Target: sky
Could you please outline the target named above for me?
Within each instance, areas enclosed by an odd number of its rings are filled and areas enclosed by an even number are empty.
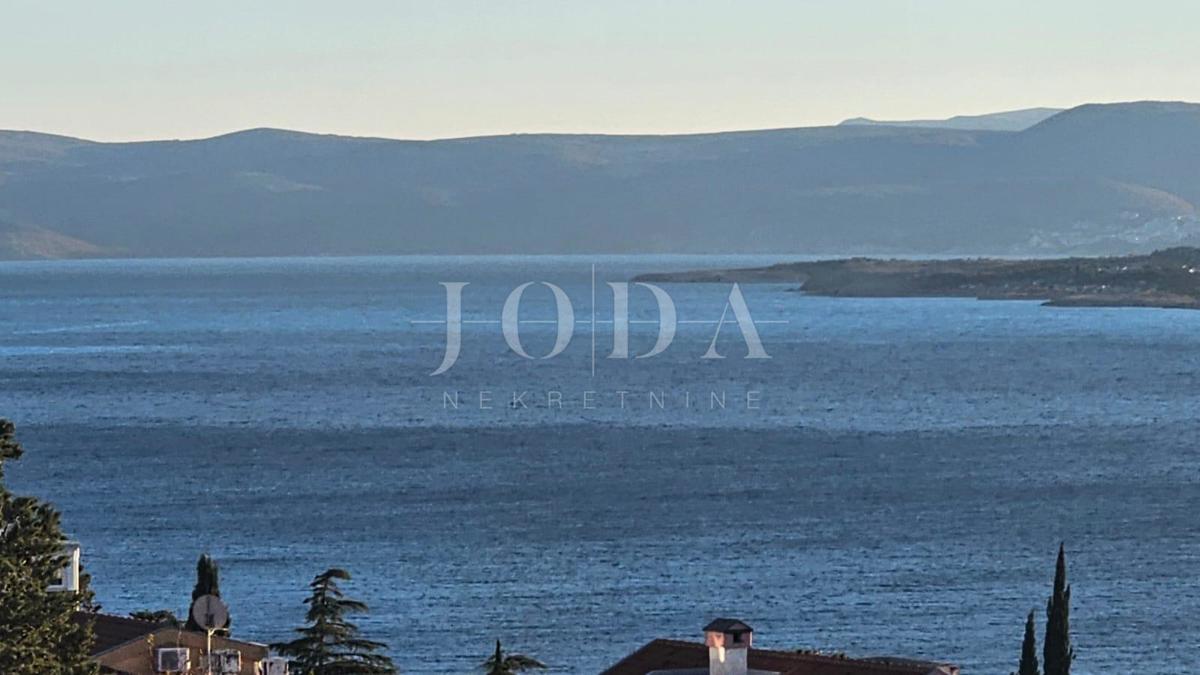
[[[1200,101],[1200,4],[1194,0],[1082,1],[870,0],[809,1],[507,0],[329,0],[164,2],[160,0],[0,0],[0,129],[26,129],[103,140],[198,138],[254,127],[277,127],[317,132],[416,139],[527,132],[671,133],[831,124],[856,115],[887,119],[933,118],[1030,107],[1147,99]]]

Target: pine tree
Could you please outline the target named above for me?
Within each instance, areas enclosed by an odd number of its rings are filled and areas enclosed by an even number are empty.
[[[206,553],[201,555],[197,562],[196,571],[196,581],[192,594],[192,602],[205,595],[220,597],[219,567],[216,561]],[[191,615],[190,606],[186,626],[187,630],[196,631],[201,631],[205,629],[195,622]],[[228,636],[231,623],[231,616],[222,628],[215,632]]]
[[[344,617],[348,614],[362,614],[369,610],[365,603],[345,597],[336,582],[350,580],[350,574],[344,570],[334,568],[317,575],[310,584],[311,596],[304,601],[307,606],[306,619],[308,625],[295,631],[302,636],[291,642],[271,645],[274,650],[291,659],[291,668],[294,675],[393,675],[398,672],[390,658],[377,652],[386,649],[385,644],[358,637],[358,627]]]
[[[91,622],[74,619],[78,609],[91,606],[92,598],[86,575],[81,575],[79,593],[48,591],[67,561],[63,553],[64,536],[60,526],[60,516],[52,507],[33,498],[13,496],[3,484],[5,462],[18,460],[24,452],[15,438],[13,423],[0,419],[0,673],[7,675],[90,675],[99,671],[88,657],[93,638]]]
[[[522,672],[537,669],[547,669],[544,664],[530,657],[520,654],[505,654],[502,649],[501,642],[497,639],[494,654],[480,666],[487,675],[516,675]]]
[[[1052,593],[1047,605],[1047,616],[1043,649],[1043,664],[1045,675],[1069,675],[1074,657],[1074,651],[1071,645],[1070,637],[1069,618],[1071,589],[1067,582],[1067,572],[1064,546],[1060,544]]]
[[[1018,670],[1016,675],[1040,675],[1037,654],[1037,648],[1035,626],[1035,613],[1031,610],[1027,617],[1025,628],[1021,657]]]

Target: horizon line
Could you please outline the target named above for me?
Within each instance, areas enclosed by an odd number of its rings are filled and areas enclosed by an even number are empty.
[[[425,138],[409,138],[368,134],[360,135],[332,132],[313,131],[268,125],[247,127],[217,134],[190,137],[150,138],[127,140],[98,140],[66,133],[42,131],[26,128],[0,128],[0,134],[28,134],[82,142],[92,144],[116,145],[146,143],[177,143],[208,141],[247,133],[270,131],[312,136],[375,141],[421,143],[533,136],[619,137],[642,138],[663,138],[780,131],[807,129],[826,129],[852,125],[847,122],[862,120],[870,124],[902,126],[906,123],[921,124],[1040,110],[1058,110],[1053,116],[1088,106],[1109,106],[1156,103],[1200,104],[1185,100],[1140,99],[1136,100],[1101,102],[1087,102],[1067,107],[1037,106],[998,110],[990,112],[957,114],[946,117],[933,117],[896,120],[863,116],[852,116],[833,123],[809,125],[735,128],[698,131],[660,132],[529,131],[515,131],[504,133],[487,133]],[[990,133],[1015,133],[1002,131],[993,131]]]

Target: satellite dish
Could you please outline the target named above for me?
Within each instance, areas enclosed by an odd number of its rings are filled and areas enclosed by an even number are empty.
[[[193,602],[190,612],[193,621],[207,631],[212,631],[224,628],[228,624],[229,618],[228,608],[219,597],[212,595],[202,595]]]

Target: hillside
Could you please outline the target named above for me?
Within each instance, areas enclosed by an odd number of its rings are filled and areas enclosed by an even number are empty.
[[[0,260],[22,260],[84,258],[119,254],[114,250],[106,250],[92,244],[42,228],[0,222]]]
[[[356,138],[259,129],[196,141],[101,143],[22,132],[0,132],[0,219],[75,243],[73,251],[119,251],[136,256],[295,255],[426,253],[718,252],[1083,254],[1132,252],[1200,242],[1200,106],[1175,102],[1085,106],[1062,112],[1020,132],[866,124],[677,136],[524,135],[425,141]]]
[[[898,120],[888,121],[859,117],[842,121],[841,126],[854,125],[893,126],[995,131],[1023,131],[1061,112],[1060,108],[1030,108],[1026,109],[979,115],[961,115],[946,119],[918,120]]]
[[[90,141],[61,136],[24,131],[0,131],[0,163],[9,164],[46,162],[44,163],[63,162],[68,152],[90,144]]]

